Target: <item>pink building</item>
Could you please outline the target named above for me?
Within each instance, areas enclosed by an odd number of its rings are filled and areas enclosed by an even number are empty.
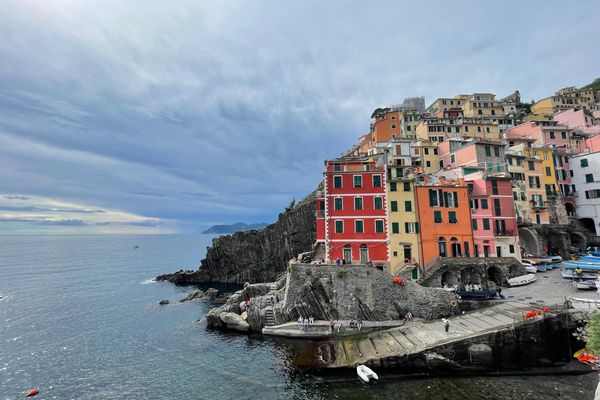
[[[444,141],[438,145],[440,157],[446,170],[438,173],[452,179],[464,179],[469,189],[471,214],[474,243],[474,255],[486,257],[515,257],[520,258],[520,251],[517,221],[511,178],[506,168],[505,161],[504,145],[498,142],[493,142],[457,138]]]
[[[561,125],[568,127],[569,129],[581,131],[586,134],[593,135],[600,133],[600,124],[595,124],[595,120],[591,113],[582,109],[567,109],[554,114],[553,119]]]

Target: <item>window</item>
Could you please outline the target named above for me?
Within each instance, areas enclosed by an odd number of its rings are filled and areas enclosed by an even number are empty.
[[[451,154],[450,159],[451,163],[455,163],[456,162],[455,157],[455,155],[453,154]]]
[[[588,167],[588,160],[586,159],[581,159],[580,162],[580,166],[583,167]]]
[[[407,192],[411,191],[411,187],[410,182],[404,182],[403,185],[404,191]]]
[[[411,201],[405,201],[405,211],[407,212],[411,212],[412,210],[412,205]]]
[[[515,249],[514,245],[509,245],[509,253],[514,254],[515,250]]]
[[[360,175],[355,175],[353,178],[354,183],[354,187],[357,188],[361,188],[362,186],[362,176]]]
[[[354,209],[357,210],[363,210],[363,201],[362,197],[355,197],[354,200]]]
[[[485,230],[489,230],[490,228],[490,220],[488,219],[482,219],[483,225],[483,229]]]
[[[391,211],[393,212],[397,212],[398,210],[398,205],[397,201],[391,201],[390,206],[391,204]]]
[[[375,220],[375,232],[378,233],[383,233],[384,231],[384,221],[382,220]]]
[[[381,180],[381,175],[373,175],[373,187],[379,188],[382,185]]]
[[[498,185],[497,181],[493,180],[491,184],[492,189],[492,193],[493,195],[497,195],[499,194]]]
[[[437,223],[442,223],[442,216],[441,211],[434,211],[434,222]]]
[[[551,132],[549,133],[550,139],[554,139],[555,137],[555,133],[553,132]]]
[[[374,197],[374,209],[377,210],[382,210],[383,208],[383,204],[382,197]]]
[[[338,197],[334,199],[334,210],[342,210],[343,208],[343,199]]]
[[[431,167],[431,162],[430,161],[426,161],[426,167]]]
[[[342,176],[334,176],[334,188],[342,188]]]
[[[561,132],[561,137],[562,139],[566,139],[567,137],[566,132]]]
[[[494,154],[496,157],[500,157],[500,148],[498,147],[494,147]]]
[[[441,197],[440,195],[440,191],[438,190],[429,189],[429,198],[430,206],[433,207],[441,206],[439,197]]]
[[[473,230],[477,230],[478,228],[477,224],[477,220],[476,219],[472,219],[472,228]]]
[[[335,222],[335,233],[343,233],[344,231],[344,221],[342,220],[338,220],[336,221]]]
[[[494,215],[497,216],[501,216],[501,210],[500,203],[500,199],[493,199],[494,205]]]
[[[455,211],[451,211],[448,213],[449,223],[456,224],[457,222],[456,213]]]
[[[405,233],[418,233],[418,223],[407,223],[409,222],[405,223]]]
[[[433,149],[433,154],[436,155],[438,155],[438,149],[436,148]]]
[[[487,156],[491,156],[491,147],[489,146],[485,146],[485,155]]]
[[[486,199],[481,199],[481,208],[484,209],[488,209],[488,200]]]
[[[446,242],[444,238],[442,237],[441,236],[438,240],[438,248],[439,256],[442,257],[446,257]]]
[[[586,182],[591,183],[589,182],[594,182],[593,174],[587,174],[585,175],[586,181]]]
[[[395,129],[396,127],[395,123],[394,125],[393,123],[391,126],[392,129]]]
[[[393,192],[397,191],[397,183],[395,182],[390,182],[390,191]]]
[[[549,167],[545,167],[546,176],[551,176],[551,168]]]
[[[336,172],[342,171],[341,170],[341,164],[337,163],[336,163],[334,164],[333,165],[334,169],[332,169]]]
[[[392,224],[392,233],[395,234],[399,234],[399,223],[395,222],[393,223]]]
[[[429,149],[425,147],[424,150],[424,154],[427,155],[429,154]]]
[[[531,171],[535,170],[534,162],[532,161],[528,161],[528,169]]]
[[[363,220],[355,220],[355,232],[358,233],[363,233],[364,231],[364,225]]]

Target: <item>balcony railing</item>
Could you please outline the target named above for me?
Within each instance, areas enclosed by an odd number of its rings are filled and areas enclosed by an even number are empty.
[[[515,233],[515,231],[511,229],[494,229],[494,235],[497,236],[503,237],[510,236],[516,236]]]

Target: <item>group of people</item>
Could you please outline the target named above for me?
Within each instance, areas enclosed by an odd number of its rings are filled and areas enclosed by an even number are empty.
[[[349,323],[349,327],[353,328],[351,327],[357,328],[358,331],[361,331],[363,326],[363,322],[362,319],[358,319],[358,320],[351,319]]]
[[[414,318],[413,314],[409,311],[405,314],[404,320],[405,319],[406,322],[411,322],[415,319]]]
[[[308,330],[308,326],[311,324],[314,324],[315,320],[314,321],[314,317],[311,316],[307,318],[300,316],[297,321],[298,324],[302,326],[304,331]]]
[[[483,289],[481,285],[477,283],[470,282],[469,284],[465,285],[465,290],[470,292],[475,291],[482,291]]]

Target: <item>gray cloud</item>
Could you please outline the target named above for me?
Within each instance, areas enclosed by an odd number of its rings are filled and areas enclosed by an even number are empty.
[[[322,159],[335,156],[368,130],[371,110],[417,94],[432,98],[476,91],[491,91],[503,96],[518,88],[525,98],[546,96],[562,86],[584,84],[596,77],[599,63],[588,55],[600,53],[599,41],[582,42],[582,38],[595,36],[594,16],[600,11],[597,1],[581,1],[565,7],[563,2],[546,2],[544,7],[512,1],[496,6],[462,1],[431,4],[349,3],[239,1],[156,3],[139,0],[109,4],[93,1],[82,3],[12,2],[4,6],[0,21],[0,177],[4,192],[64,198],[103,209],[109,208],[160,219],[174,220],[191,231],[208,222],[272,221],[293,197],[300,198],[314,187],[322,175]],[[547,25],[558,18],[577,23]]]

